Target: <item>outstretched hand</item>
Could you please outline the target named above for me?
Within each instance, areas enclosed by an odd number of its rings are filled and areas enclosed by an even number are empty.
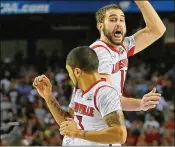
[[[153,90],[147,94],[145,94],[141,100],[141,110],[146,111],[150,109],[155,108],[158,103],[159,105],[160,97],[161,99],[161,94],[160,93],[156,93],[156,88],[153,88]]]

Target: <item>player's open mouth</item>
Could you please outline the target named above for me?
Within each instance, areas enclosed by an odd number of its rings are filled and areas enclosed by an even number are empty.
[[[120,38],[122,35],[122,31],[121,30],[117,30],[114,34],[114,35],[116,38]]]

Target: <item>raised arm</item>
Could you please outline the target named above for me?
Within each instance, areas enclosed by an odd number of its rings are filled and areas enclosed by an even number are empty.
[[[142,29],[134,34],[135,43],[135,47],[134,54],[135,54],[141,51],[150,45],[157,40],[163,35],[166,30],[166,28],[162,21],[154,9],[151,5],[147,0],[135,0],[135,2],[139,8],[143,16],[144,20],[146,24],[146,27]]]
[[[39,94],[40,94],[42,98],[43,97],[46,102],[48,107],[54,118],[58,124],[59,125],[61,125],[62,122],[66,120],[67,117],[73,117],[73,113],[74,113],[73,109],[69,109],[69,112],[67,112],[63,110],[62,109],[60,105],[56,99],[52,94],[52,84],[51,84],[49,79],[44,75],[43,75],[41,76],[36,77],[33,83],[33,85],[37,90]]]

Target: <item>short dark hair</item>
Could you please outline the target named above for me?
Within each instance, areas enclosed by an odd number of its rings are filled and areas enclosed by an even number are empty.
[[[99,9],[96,13],[96,15],[95,13],[97,23],[103,23],[105,18],[106,12],[111,9],[121,9],[119,10],[123,11],[121,7],[119,5],[115,4],[110,4],[108,5],[107,5]]]
[[[79,68],[85,72],[90,73],[99,71],[98,70],[99,62],[98,57],[95,51],[89,47],[87,46],[81,46],[77,47],[70,51],[68,55],[67,54],[66,64],[72,67],[73,69],[77,67],[78,68]]]

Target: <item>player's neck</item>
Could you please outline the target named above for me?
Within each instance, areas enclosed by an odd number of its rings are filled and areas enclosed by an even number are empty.
[[[105,36],[101,36],[100,40],[101,40],[110,45],[114,48],[114,49],[119,50],[120,45],[115,45],[110,42]]]
[[[88,74],[84,75],[84,77],[80,80],[79,85],[79,86],[83,91],[87,91],[92,85],[101,80],[101,78],[99,74],[100,73],[95,73],[91,74]]]

